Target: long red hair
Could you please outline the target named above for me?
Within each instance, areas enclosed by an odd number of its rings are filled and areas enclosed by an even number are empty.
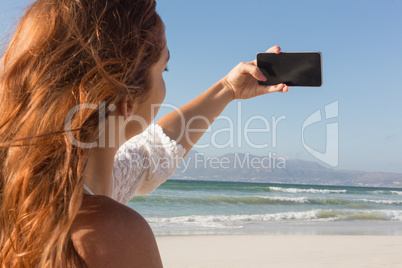
[[[27,10],[17,27],[7,49],[1,58],[0,75],[0,267],[67,267],[86,266],[75,250],[70,235],[70,228],[81,206],[83,195],[83,174],[90,149],[74,147],[67,135],[72,134],[76,140],[87,143],[96,141],[99,137],[100,120],[97,111],[92,109],[81,109],[72,118],[71,129],[65,129],[64,123],[67,115],[72,108],[81,104],[115,104],[126,94],[137,99],[146,98],[150,83],[150,69],[159,59],[165,46],[163,37],[164,25],[155,10],[155,0],[37,0]]]

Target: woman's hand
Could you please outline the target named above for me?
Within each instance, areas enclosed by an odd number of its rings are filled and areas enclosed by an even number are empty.
[[[232,91],[233,95],[233,99],[247,99],[251,98],[268,93],[279,92],[286,92],[290,89],[286,84],[281,84],[273,86],[269,86],[259,85],[258,81],[266,81],[267,79],[262,73],[258,67],[255,59],[254,61],[246,63],[243,62],[237,65],[223,80],[227,88]],[[267,50],[267,52],[271,52],[279,54],[281,50],[279,46],[274,46]]]

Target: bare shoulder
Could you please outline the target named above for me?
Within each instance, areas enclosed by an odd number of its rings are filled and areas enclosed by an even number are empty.
[[[162,267],[161,261],[157,245],[152,231],[149,225],[142,216],[132,209],[117,202],[112,199],[105,196],[85,196],[83,202],[82,207],[72,227],[72,240],[78,252],[84,259],[89,267]]]

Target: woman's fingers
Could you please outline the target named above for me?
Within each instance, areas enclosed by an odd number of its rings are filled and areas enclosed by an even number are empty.
[[[277,84],[279,85],[271,86],[259,86],[258,91],[259,94],[264,94],[276,92],[282,92],[284,93],[289,91],[289,87],[287,85],[283,84]],[[281,50],[280,46],[272,46],[274,47],[270,47],[266,52],[267,53],[274,53],[278,54],[282,51]],[[257,67],[258,71],[261,72],[257,66],[257,61],[256,59],[250,63],[256,67]],[[260,81],[266,81],[266,77],[264,76],[265,79]]]
[[[265,52],[268,53],[274,53],[279,54],[281,52],[281,48],[278,46],[274,46],[270,48]],[[255,65],[257,65],[257,60],[255,58],[255,60],[251,62]]]
[[[263,94],[266,93],[280,92],[284,90],[286,86],[285,84],[277,84],[279,85],[269,86],[261,86],[261,90],[263,91]]]
[[[238,67],[241,74],[250,74],[256,79],[262,81],[266,81],[267,79],[262,73],[258,67],[251,63],[247,63],[241,62]],[[257,91],[258,89],[258,95],[267,94],[265,93],[281,92],[285,93],[285,92],[289,91],[289,87],[287,85],[283,84],[279,84],[274,86],[269,86],[259,85]]]
[[[277,92],[281,92],[284,93],[289,91],[289,87],[287,85],[283,84],[277,84],[279,85],[269,86],[258,86],[257,91],[257,95],[261,95],[271,93]]]
[[[281,48],[278,46],[274,46],[270,48],[265,52],[269,52],[279,54],[281,52]]]
[[[247,63],[241,62],[238,67],[241,74],[250,74],[256,79],[260,81],[266,81],[267,79],[260,70],[257,66],[251,63]]]
[[[247,63],[243,62],[238,64],[228,75],[226,78],[228,84],[232,89],[236,98],[250,98],[261,95],[269,93],[278,92],[285,92],[289,91],[289,87],[285,84],[281,84],[273,86],[268,86],[258,85],[257,80],[258,81],[267,81],[267,77],[263,74],[256,64],[256,61],[248,62]],[[279,46],[274,46],[267,50],[267,52],[272,53],[280,53],[281,50]],[[255,78],[257,81],[251,81]],[[253,79],[249,78],[253,77]]]

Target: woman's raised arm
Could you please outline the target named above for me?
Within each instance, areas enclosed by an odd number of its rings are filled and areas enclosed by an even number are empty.
[[[258,84],[258,80],[267,80],[257,66],[255,59],[254,61],[246,63],[243,62],[239,64],[227,75],[209,89],[185,105],[161,118],[157,123],[162,127],[167,136],[174,140],[185,148],[187,154],[208,128],[221,113],[230,102],[235,99],[247,99],[268,93],[279,92],[286,92],[290,89],[286,85],[282,84],[274,86],[263,86]],[[267,50],[267,52],[280,53],[280,47],[274,46]]]

